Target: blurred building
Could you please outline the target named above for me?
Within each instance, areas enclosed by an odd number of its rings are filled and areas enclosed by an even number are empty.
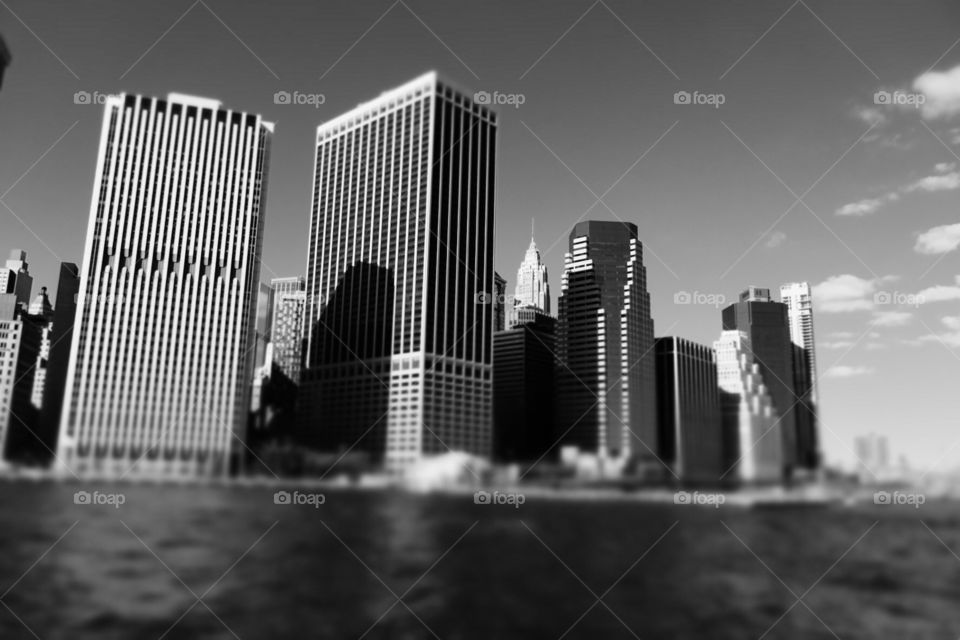
[[[873,433],[854,438],[854,454],[856,458],[856,472],[861,482],[865,484],[874,484],[894,481],[900,478],[901,470],[892,461],[887,437]]]
[[[658,454],[682,482],[693,484],[719,484],[724,471],[724,444],[715,352],[713,348],[678,337],[662,337],[656,339],[657,387],[657,404],[659,425]]]
[[[33,370],[40,354],[43,332],[45,324],[42,318],[30,316],[25,308],[20,305],[15,293],[1,293],[0,298],[0,458],[6,462],[26,463],[35,462],[33,452],[37,443],[33,434],[37,427],[39,412],[32,402],[33,385],[34,381]]]
[[[498,272],[494,272],[494,291],[492,300],[494,319],[494,332],[506,329],[506,310],[508,306],[506,295],[506,280]]]
[[[724,446],[724,471],[722,476],[724,483],[775,483],[782,480],[784,463],[783,428],[759,364],[754,361],[753,353],[746,347],[749,341],[746,333],[741,331],[723,331],[719,340],[714,343],[717,361],[717,379],[720,390]]]
[[[37,410],[41,410],[44,401],[51,343],[51,335],[54,316],[54,311],[47,294],[47,287],[42,287],[40,293],[35,296],[28,309],[28,314],[38,320],[42,325],[41,345],[33,371],[33,382],[31,402]]]
[[[537,462],[554,450],[555,436],[553,431],[554,403],[555,336],[556,320],[541,313],[511,328],[494,334],[493,378],[494,382],[494,455],[497,460],[508,462],[518,461]]]
[[[819,437],[818,413],[819,403],[816,357],[813,306],[811,288],[807,282],[782,284],[780,290],[781,302],[787,306],[790,334],[793,345],[794,386],[797,402],[795,409],[797,444],[797,460],[799,468],[816,469],[821,461]]]
[[[0,294],[8,293],[14,294],[17,305],[26,309],[30,303],[30,298],[32,290],[32,277],[29,272],[29,267],[26,261],[27,253],[18,249],[13,249],[10,253],[4,267],[0,269]]]
[[[565,435],[561,444],[595,456],[612,471],[630,461],[639,473],[658,472],[663,470],[654,453],[657,449],[657,429],[654,336],[642,249],[634,223],[587,221],[576,224],[570,234],[559,298],[558,353],[561,364],[557,373],[557,432]]]
[[[44,449],[50,458],[56,449],[58,433],[65,392],[65,387],[80,285],[78,265],[72,263],[62,262],[60,266],[52,320],[48,333],[49,343],[41,411],[40,427],[36,433],[44,445]]]
[[[270,281],[274,291],[273,319],[271,336],[274,347],[273,359],[281,371],[294,383],[299,383],[302,358],[303,342],[303,329],[306,294],[304,277],[276,278]]]
[[[268,156],[273,126],[254,114],[224,109],[218,101],[178,94],[162,99],[123,94],[106,98],[82,271],[75,337],[71,347],[57,459],[75,473],[97,475],[224,476],[239,461],[249,407]]]
[[[496,115],[472,100],[473,91],[459,90],[431,71],[318,127],[316,141],[316,175],[306,277],[306,347],[298,413],[300,437],[314,447],[365,451],[392,470],[402,470],[429,456],[453,450],[489,457],[492,444],[492,341],[495,306],[479,299],[494,291],[493,246]],[[353,188],[339,188],[348,175]]]
[[[782,433],[784,472],[788,477],[799,462],[796,420],[797,397],[795,393],[793,343],[791,339],[787,305],[771,300],[769,289],[751,286],[740,295],[740,300],[722,310],[722,325],[724,331],[739,331],[742,336],[741,349],[750,355],[752,363],[758,366],[764,385],[768,389],[775,410],[781,419],[780,426]]]
[[[0,88],[2,88],[3,80],[5,71],[9,64],[12,58],[8,48],[0,35]]]

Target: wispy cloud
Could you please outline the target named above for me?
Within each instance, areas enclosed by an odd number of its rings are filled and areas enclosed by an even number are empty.
[[[904,326],[909,323],[913,316],[911,312],[907,311],[893,310],[888,310],[884,311],[875,311],[874,316],[873,325],[879,327],[895,327]]]
[[[960,247],[960,223],[955,223],[934,227],[920,234],[917,239],[915,246],[915,251],[923,254],[932,255],[937,255],[951,252]]]
[[[825,373],[823,377],[845,378],[849,378],[867,375],[871,374],[875,371],[872,367],[862,366],[839,365],[830,368]]]
[[[843,274],[830,277],[813,287],[813,295],[815,307],[819,312],[828,313],[841,313],[859,311],[870,311],[874,309],[876,304],[874,297],[879,291],[879,286],[896,280],[896,276],[886,276],[878,278],[863,278],[850,274]]]
[[[934,343],[939,343],[952,348],[960,348],[960,316],[947,316],[940,319],[942,324],[947,330],[937,333],[936,332],[921,336],[911,344]]]
[[[780,246],[785,242],[787,238],[787,233],[780,231],[775,231],[770,233],[767,240],[765,243],[766,247],[771,249],[776,248]]]
[[[955,171],[955,163],[937,163],[934,167],[934,173],[920,178],[878,197],[864,199],[844,205],[836,210],[836,216],[864,216],[872,214],[888,204],[900,200],[902,195],[918,192],[924,192],[928,193],[960,189],[960,171]]]
[[[925,119],[950,119],[960,114],[960,64],[946,71],[929,71],[918,76],[913,83],[913,89],[923,95],[925,99],[921,107],[921,113]]]
[[[923,289],[916,294],[917,298],[923,300],[924,303],[960,300],[960,276],[955,277],[956,285],[937,285]]]

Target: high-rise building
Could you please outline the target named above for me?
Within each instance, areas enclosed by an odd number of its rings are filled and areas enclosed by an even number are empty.
[[[8,67],[11,60],[11,55],[1,35],[0,37],[0,88],[2,88],[4,74],[7,67]]]
[[[502,461],[522,461],[535,462],[554,451],[555,436],[553,432],[555,347],[555,319],[542,313],[521,324],[494,334],[493,378],[494,382],[494,457]]]
[[[696,484],[720,484],[724,471],[724,444],[715,352],[713,348],[678,337],[662,337],[656,339],[655,347],[657,368],[657,404],[659,424],[659,456],[682,482]]]
[[[639,472],[663,468],[656,460],[657,427],[654,337],[642,250],[636,226],[632,223],[589,221],[577,223],[569,235],[570,250],[566,255],[559,302],[558,353],[561,363],[557,376],[557,429],[563,444],[597,456],[602,460],[632,461]]]
[[[720,390],[724,446],[723,481],[730,484],[775,483],[782,479],[784,463],[783,427],[767,387],[760,367],[754,360],[753,353],[747,348],[748,336],[744,331],[722,331],[719,341],[714,342],[717,365],[717,379]]]
[[[884,478],[890,477],[892,468],[888,440],[885,436],[872,433],[854,438],[854,454],[856,458],[856,472],[862,483],[870,483],[877,482]]]
[[[54,311],[47,294],[47,287],[42,287],[40,292],[33,300],[28,309],[28,315],[32,316],[42,324],[41,342],[37,360],[34,366],[33,373],[32,404],[38,410],[42,409],[45,395],[51,340],[52,324],[54,315]]]
[[[509,306],[506,299],[506,280],[498,272],[494,272],[494,290],[492,299],[492,303],[494,311],[494,331],[503,331],[506,327],[506,309]]]
[[[528,310],[527,315],[530,316],[530,310],[535,310],[547,315],[551,313],[550,294],[546,265],[542,262],[540,253],[532,236],[531,241],[524,258],[517,272],[517,280],[511,308],[510,325],[520,322],[518,317],[517,310],[522,309]]]
[[[460,90],[431,71],[317,128],[316,166],[306,279],[306,359],[301,381],[299,431],[305,441],[327,449],[355,448],[385,462],[389,469],[402,470],[425,456],[453,450],[488,456],[492,450],[492,359],[493,305],[482,299],[494,290],[493,248],[496,115],[471,99],[472,92]]]
[[[4,268],[0,268],[0,294],[11,293],[15,295],[17,305],[22,306],[25,311],[30,302],[32,287],[32,279],[26,259],[26,252],[14,248],[10,253],[10,257],[6,262]]]
[[[253,114],[225,109],[215,100],[170,93],[166,100],[125,94],[106,99],[84,257],[75,327],[66,382],[66,398],[58,444],[58,459],[77,474],[110,475],[225,475],[239,456],[249,405],[268,157],[273,125]]]
[[[769,289],[750,287],[741,294],[739,301],[728,306],[722,312],[723,331],[740,331],[744,336],[742,343],[743,350],[751,354],[752,362],[758,365],[764,384],[769,391],[774,408],[780,417],[782,434],[784,472],[788,477],[798,465],[796,414],[797,399],[794,384],[793,345],[790,335],[787,306],[771,299]]]
[[[36,434],[43,443],[43,448],[51,457],[56,448],[57,438],[64,399],[66,380],[80,285],[78,265],[72,263],[62,262],[60,266],[52,323],[49,333],[49,348],[39,429]]]
[[[30,316],[25,308],[20,305],[15,293],[1,293],[0,298],[0,459],[9,462],[37,462],[32,454],[36,440],[34,436],[39,412],[32,402],[33,371],[40,353],[44,323],[41,317]]]
[[[819,401],[812,296],[809,284],[805,282],[780,285],[780,301],[787,306],[790,335],[793,345],[794,386],[797,400],[796,411],[797,446],[798,466],[811,469],[818,467],[820,462],[819,441],[819,426],[817,420]]]
[[[298,383],[300,379],[303,344],[303,328],[306,297],[305,282],[304,277],[290,277],[288,278],[276,278],[271,281],[274,292],[273,318],[271,336],[273,344],[273,359],[279,369],[291,382]]]

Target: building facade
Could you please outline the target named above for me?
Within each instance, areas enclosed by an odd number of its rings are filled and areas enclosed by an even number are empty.
[[[767,387],[760,367],[754,360],[752,352],[747,348],[748,338],[744,331],[723,331],[719,340],[713,344],[716,355],[718,385],[721,391],[721,411],[724,436],[724,471],[721,477],[725,484],[772,484],[782,480],[784,463],[783,426]]]
[[[176,94],[160,99],[124,94],[106,99],[81,279],[81,285],[66,383],[67,394],[58,443],[58,459],[77,474],[106,475],[223,476],[238,459],[248,413],[267,170],[272,125],[254,114],[224,109],[218,101]]]
[[[786,304],[771,300],[769,289],[750,287],[740,295],[739,301],[728,306],[722,312],[723,331],[739,331],[743,334],[742,349],[750,354],[753,363],[758,365],[764,384],[769,391],[774,408],[780,417],[782,434],[784,473],[789,477],[798,465],[797,409],[799,405],[794,382],[794,357]]]
[[[15,295],[16,303],[26,309],[31,302],[32,282],[32,277],[29,272],[29,267],[26,261],[27,253],[18,249],[12,249],[4,267],[0,269],[0,294],[10,293]]]
[[[787,307],[790,334],[793,345],[794,387],[798,402],[796,408],[797,450],[798,467],[812,469],[819,467],[821,461],[818,418],[819,400],[812,294],[808,282],[783,284],[780,288],[780,299]]]
[[[35,434],[40,413],[33,403],[34,368],[40,355],[45,324],[42,316],[31,316],[19,302],[15,293],[0,294],[0,458],[6,463],[34,463],[41,462],[36,453],[38,443]]]
[[[628,461],[640,465],[639,472],[662,471],[662,465],[656,460],[657,428],[654,336],[642,249],[633,223],[589,221],[576,224],[570,234],[559,300],[558,337],[558,356],[561,363],[557,375],[557,429],[563,444],[597,456],[602,461],[616,461],[620,468]]]
[[[294,383],[298,383],[300,379],[303,345],[303,337],[304,315],[306,298],[305,281],[303,277],[292,277],[290,278],[276,278],[271,281],[274,292],[273,320],[272,327],[273,359],[280,371]]]
[[[659,426],[659,457],[672,468],[674,475],[686,484],[716,485],[722,482],[724,455],[724,444],[715,352],[713,348],[678,337],[662,337],[656,339],[657,389],[657,402]]]
[[[492,443],[492,344],[494,305],[480,299],[494,290],[493,248],[496,115],[432,71],[317,128],[316,165],[306,278],[305,367],[301,376],[298,434],[307,444],[329,450],[354,449],[366,452],[392,470],[402,471],[426,456],[456,450],[489,457]]]
[[[504,462],[536,462],[546,457],[555,457],[554,410],[555,335],[556,319],[539,313],[526,322],[494,334],[494,458]]]
[[[522,322],[518,317],[517,309],[527,309],[527,318],[531,315],[530,311],[537,310],[546,315],[550,315],[551,311],[550,292],[546,265],[542,262],[540,253],[532,236],[531,241],[523,260],[517,272],[517,280],[510,312],[509,326]]]
[[[44,449],[51,459],[57,445],[57,439],[65,393],[65,387],[80,285],[78,265],[71,263],[61,262],[59,272],[53,312],[53,319],[49,332],[49,345],[39,431],[37,435],[44,442]]]

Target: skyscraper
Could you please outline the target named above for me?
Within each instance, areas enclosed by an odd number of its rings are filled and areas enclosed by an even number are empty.
[[[45,322],[42,316],[31,316],[23,306],[18,303],[16,293],[0,293],[0,459],[10,462],[26,463],[38,461],[34,454],[36,441],[35,435],[39,413],[32,401],[34,378],[33,374],[41,349]]]
[[[31,303],[32,279],[26,259],[26,252],[14,248],[10,253],[4,268],[0,268],[0,294],[11,293],[15,295],[16,304],[25,308]]]
[[[171,93],[166,100],[132,95],[110,96],[106,101],[82,271],[77,313],[66,383],[67,392],[58,445],[58,458],[76,473],[100,475],[225,475],[237,456],[248,411],[268,157],[273,126],[254,114],[224,109],[218,101]]]
[[[798,463],[801,467],[812,469],[818,467],[820,461],[818,424],[817,420],[819,400],[814,329],[813,306],[810,286],[807,282],[782,284],[780,290],[781,302],[787,306],[790,334],[794,347],[794,384],[796,396],[799,401],[796,407]]]
[[[557,378],[557,429],[563,444],[597,455],[603,460],[615,459],[622,463],[629,459],[638,464],[643,472],[662,468],[654,458],[657,447],[657,427],[654,337],[641,243],[637,236],[637,226],[631,223],[589,221],[576,224],[569,236],[570,250],[566,255],[559,302],[558,353],[561,363]]]
[[[659,456],[666,463],[671,465],[675,474],[683,483],[706,484],[719,484],[724,471],[724,444],[715,352],[713,348],[678,337],[662,337],[656,339],[655,347],[657,363],[657,404],[659,424]]]
[[[37,410],[41,410],[43,405],[46,387],[47,369],[51,344],[51,335],[54,312],[48,296],[46,287],[42,287],[40,292],[33,300],[28,309],[28,315],[33,316],[42,326],[41,344],[33,373],[32,404]]]
[[[783,426],[767,387],[760,367],[754,360],[753,353],[747,348],[748,336],[744,331],[722,331],[719,340],[714,343],[717,361],[717,379],[720,390],[724,446],[723,481],[730,484],[749,483],[776,483],[782,479],[784,463]]]
[[[71,263],[61,262],[53,313],[53,320],[49,335],[50,344],[40,425],[37,434],[44,444],[44,450],[49,454],[56,450],[57,437],[65,393],[65,387],[80,285],[78,265]]]
[[[300,377],[303,340],[303,327],[306,296],[304,277],[276,278],[270,281],[274,291],[274,301],[271,337],[274,346],[273,357],[275,363],[285,376],[295,383],[299,382]]]
[[[459,90],[431,71],[317,128],[316,163],[307,270],[306,362],[300,385],[299,437],[322,448],[364,450],[397,471],[426,456],[457,450],[488,456],[491,450],[493,306],[487,298],[494,288],[493,224],[496,115],[471,99],[472,92]]]
[[[798,462],[796,415],[797,398],[795,392],[793,358],[793,344],[791,339],[786,305],[771,299],[769,289],[750,287],[740,295],[740,300],[722,310],[722,325],[724,331],[739,331],[743,333],[742,349],[751,354],[752,361],[758,365],[764,385],[768,388],[775,409],[781,420],[784,472],[789,477]]]
[[[531,241],[524,258],[517,272],[517,280],[513,299],[513,303],[510,307],[510,325],[519,322],[517,310],[524,309],[538,311],[546,315],[550,315],[550,295],[546,265],[542,263],[540,253],[532,235]]]
[[[8,67],[11,60],[11,55],[1,35],[0,38],[0,88],[2,88],[4,74],[7,67]]]
[[[494,315],[494,331],[503,331],[506,327],[506,310],[509,306],[506,297],[506,280],[498,272],[494,272],[494,290],[492,298],[493,311]]]
[[[555,319],[542,313],[525,322],[494,334],[494,455],[498,460],[535,462],[555,449],[555,436],[553,432],[555,348]]]

